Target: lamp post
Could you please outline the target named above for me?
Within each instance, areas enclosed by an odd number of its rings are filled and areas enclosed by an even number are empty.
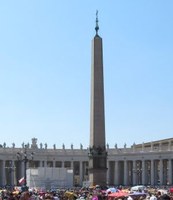
[[[26,175],[27,169],[27,164],[29,160],[33,160],[34,153],[32,151],[29,156],[28,151],[27,145],[25,145],[23,153],[22,151],[17,153],[17,157],[19,161],[20,159],[24,164],[24,184],[23,184],[25,189],[26,187],[27,189],[27,173]],[[31,159],[27,158],[30,157],[31,157]]]
[[[13,165],[12,161],[9,161],[7,165],[6,167],[5,165],[5,169],[7,169],[8,175],[7,180],[6,180],[9,185],[10,188],[12,189],[14,185],[14,176],[15,168],[16,168],[14,164]]]
[[[139,184],[137,185],[141,184],[141,179],[142,171],[144,170],[140,169],[133,169],[133,173],[137,174],[136,175],[136,184]]]

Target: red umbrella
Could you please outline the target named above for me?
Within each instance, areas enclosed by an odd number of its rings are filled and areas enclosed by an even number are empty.
[[[108,195],[108,200],[113,200],[111,199],[118,198],[125,197],[129,196],[129,193],[121,191],[117,191],[119,192],[112,193]]]

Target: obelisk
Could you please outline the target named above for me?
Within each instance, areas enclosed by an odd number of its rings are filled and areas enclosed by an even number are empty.
[[[90,136],[89,159],[89,181],[91,185],[100,185],[105,186],[106,184],[107,170],[107,154],[105,144],[105,124],[104,101],[104,87],[103,60],[102,39],[98,34],[99,27],[98,24],[98,10],[96,13],[96,24],[95,31],[96,29],[96,34],[92,41],[92,52],[91,75],[91,95],[90,126]]]

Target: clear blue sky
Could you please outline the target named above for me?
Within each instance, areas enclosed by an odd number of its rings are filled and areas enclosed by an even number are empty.
[[[134,144],[169,138],[173,137],[173,10],[173,0],[112,0],[103,1],[89,0],[85,1],[79,0],[11,0],[0,2],[0,130],[0,144],[6,142],[7,146],[12,146],[13,141],[19,147],[23,143],[30,143],[33,137],[38,138],[38,144],[46,142],[51,149],[55,143],[57,147],[61,149],[63,142],[68,149],[73,142],[74,148],[79,148],[81,142],[86,149],[89,145],[90,115],[90,86],[91,64],[91,41],[95,34],[95,12],[99,10],[99,34],[103,39],[104,61],[105,103],[106,142],[113,148],[116,142],[119,148],[126,143],[128,147]]]

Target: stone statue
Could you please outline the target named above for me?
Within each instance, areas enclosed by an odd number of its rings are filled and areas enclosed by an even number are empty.
[[[109,149],[109,144],[107,142],[107,149]]]
[[[73,144],[71,144],[71,149],[73,149]]]
[[[31,148],[36,148],[34,149],[38,148],[37,143],[37,138],[32,138],[32,141]]]
[[[45,149],[47,149],[47,143],[45,143]]]
[[[117,149],[117,142],[115,145],[115,149]]]
[[[32,145],[35,145],[33,146],[37,145],[37,138],[32,138]]]
[[[124,148],[126,148],[127,144],[126,146],[126,142],[124,145]]]
[[[62,148],[65,149],[65,145],[63,143]]]
[[[55,151],[56,148],[56,145],[54,143],[53,147]]]
[[[43,147],[43,144],[41,142],[40,144],[40,149],[44,148]]]
[[[6,143],[4,141],[3,146],[3,148],[6,148]]]
[[[12,143],[12,148],[15,148],[15,143]]]
[[[133,146],[133,151],[135,151],[135,147],[136,145],[134,141]]]
[[[81,143],[80,145],[80,149],[83,149],[83,145]]]
[[[30,146],[29,142],[28,144],[27,142],[27,148],[31,147]]]

